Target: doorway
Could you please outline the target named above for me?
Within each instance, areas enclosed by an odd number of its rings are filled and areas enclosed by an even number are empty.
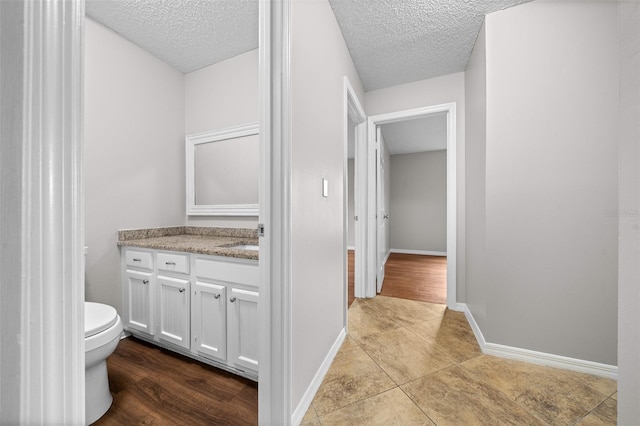
[[[366,232],[363,212],[366,205],[366,196],[367,192],[366,181],[367,174],[366,149],[366,135],[367,127],[366,116],[358,98],[348,79],[344,77],[344,83],[345,127],[344,131],[345,149],[344,176],[344,242],[343,246],[344,254],[345,328],[347,324],[347,315],[348,309],[355,297],[363,297],[365,284],[366,260],[365,242]]]
[[[384,185],[378,185],[383,176],[381,164],[384,160],[384,149],[380,148],[385,141],[381,141],[379,129],[384,125],[398,123],[441,115],[446,117],[446,231],[445,242],[447,287],[446,292],[446,305],[452,309],[456,308],[456,170],[455,103],[445,104],[372,116],[368,120],[368,168],[367,183],[368,198],[366,219],[367,223],[367,241],[374,243],[366,245],[367,267],[366,291],[367,297],[371,297],[383,290],[387,254],[381,244],[385,244],[385,237],[384,232],[388,232],[388,225],[384,222],[389,220],[388,207],[383,206],[385,196]]]

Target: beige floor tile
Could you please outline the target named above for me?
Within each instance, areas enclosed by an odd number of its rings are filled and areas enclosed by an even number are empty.
[[[425,302],[413,301],[393,297],[377,296],[375,298],[367,300],[367,305],[373,307],[379,311],[381,315],[393,321],[402,325],[407,325],[425,321],[433,320],[442,318],[446,309],[445,305],[436,304]]]
[[[618,397],[617,392],[617,390],[612,396],[611,398],[617,401]]]
[[[361,299],[356,299],[348,311],[348,332],[351,337],[359,341],[368,336],[378,333],[399,328],[403,325],[381,314],[374,304],[366,302]]]
[[[408,425],[435,425],[404,393],[399,387],[394,389],[384,392],[321,417],[320,419],[322,426],[347,425]]]
[[[522,407],[492,386],[474,377],[459,364],[400,386],[438,426],[457,425],[543,425],[544,423],[537,419]]]
[[[389,376],[399,385],[452,365],[454,361],[434,345],[418,338],[406,328],[402,328],[372,335],[363,339],[360,343],[362,347]]]
[[[325,377],[313,401],[313,405],[319,417],[343,407],[390,389],[396,386],[386,373],[367,355],[365,351],[350,339],[347,339],[340,350]]]
[[[420,338],[428,342],[435,344],[438,348],[443,350],[447,355],[457,362],[461,362],[482,354],[476,339],[463,313],[459,312],[447,311],[441,320],[432,320],[409,325],[406,328],[414,333]]]
[[[609,398],[590,413],[577,424],[581,426],[588,426],[607,425],[615,426],[617,423],[617,402],[614,398]]]
[[[301,421],[300,426],[321,426],[321,423],[313,406],[314,405],[310,406],[305,415]]]
[[[460,366],[466,369],[475,380],[484,382],[496,388],[548,424],[573,424],[592,410],[609,396],[599,392],[585,381],[583,375],[578,373],[484,355],[461,363]]]

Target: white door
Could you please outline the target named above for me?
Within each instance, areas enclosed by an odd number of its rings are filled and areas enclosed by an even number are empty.
[[[229,323],[228,334],[228,354],[229,360],[242,369],[244,368],[258,373],[258,312],[257,308],[258,304],[259,293],[255,291],[246,290],[235,288],[231,288],[228,297],[228,319]]]
[[[190,345],[189,296],[189,280],[170,277],[157,276],[158,290],[158,305],[156,310],[158,317],[158,331],[157,335],[159,339],[188,349]]]
[[[225,286],[210,283],[196,282],[193,294],[192,305],[192,347],[197,353],[224,361],[227,359],[227,322],[226,318],[227,314],[226,307],[227,302]]]
[[[154,334],[152,323],[152,274],[137,271],[127,270],[126,275],[127,297],[125,301],[125,328],[134,330],[152,335]]]
[[[377,189],[376,200],[377,208],[376,212],[377,232],[377,249],[376,253],[377,261],[377,293],[381,292],[385,274],[386,240],[388,216],[385,206],[385,167],[381,131],[379,126],[376,127],[376,155],[377,171],[376,175]]]

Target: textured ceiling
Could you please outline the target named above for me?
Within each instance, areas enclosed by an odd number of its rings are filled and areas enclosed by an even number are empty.
[[[329,0],[361,79],[365,91],[378,89],[462,71],[465,69],[485,14],[530,1],[526,0]]]
[[[407,120],[391,123],[381,125],[381,131],[391,155],[415,153],[438,150],[442,150],[447,148],[447,130],[446,113],[436,113],[423,118]]]
[[[182,72],[187,73],[248,51],[258,47],[258,0],[86,0],[86,14],[90,17],[123,36]]]
[[[368,91],[462,71],[465,69],[485,14],[527,2],[532,0],[329,0],[364,87]],[[258,47],[258,0],[86,0],[86,14],[184,73],[193,71]],[[384,125],[383,132],[393,154],[424,151],[432,149],[424,146],[430,140],[444,140],[442,149],[446,149],[446,128],[442,139],[443,121],[425,119],[427,123],[418,124],[419,120]],[[414,143],[403,149],[405,143]]]

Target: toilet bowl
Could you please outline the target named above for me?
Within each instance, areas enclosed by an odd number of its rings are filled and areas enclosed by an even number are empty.
[[[87,425],[93,423],[103,416],[111,405],[113,399],[110,392],[107,371],[106,359],[117,347],[123,327],[121,320],[116,311],[113,307],[99,303],[85,302],[85,413]]]

